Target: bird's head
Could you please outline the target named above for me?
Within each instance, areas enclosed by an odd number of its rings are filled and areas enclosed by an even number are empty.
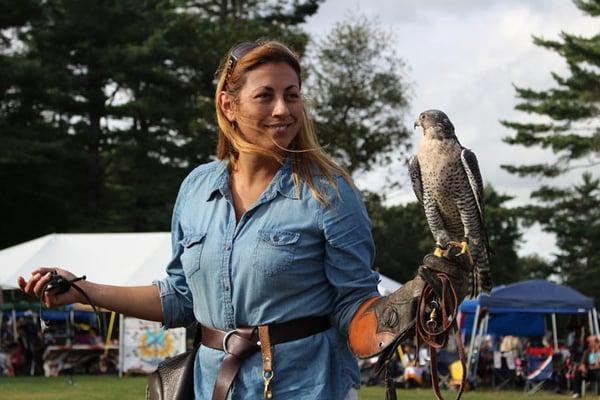
[[[446,114],[439,110],[428,110],[419,114],[414,124],[414,128],[420,126],[423,130],[424,136],[429,138],[442,140],[443,139],[456,138],[454,127]]]

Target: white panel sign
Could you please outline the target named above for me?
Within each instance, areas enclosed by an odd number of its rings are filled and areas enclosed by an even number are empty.
[[[141,320],[136,318],[126,317],[124,323],[122,355],[123,359],[123,372],[141,372],[148,373],[154,371],[159,363],[165,359],[186,351],[185,328],[178,328],[167,330],[161,328],[160,323],[156,322]]]

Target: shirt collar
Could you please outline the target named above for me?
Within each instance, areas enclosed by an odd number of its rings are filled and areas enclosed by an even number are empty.
[[[266,196],[269,198],[274,197],[275,191],[288,198],[293,199],[300,199],[300,194],[294,184],[291,165],[289,158],[286,158],[282,166],[277,172],[267,190]],[[218,165],[215,171],[214,178],[210,184],[206,200],[209,201],[217,191],[224,197],[229,190],[228,184],[229,182],[229,178],[228,161],[221,161]]]
[[[293,177],[291,163],[289,158],[286,158],[282,166],[276,175],[276,183],[277,191],[282,195],[288,198],[297,200],[300,199],[300,194],[295,185]]]
[[[206,201],[209,201],[217,191],[221,193],[222,196],[225,196],[228,189],[229,176],[228,165],[228,161],[223,160],[218,163],[212,180],[209,184],[209,189],[207,195]]]

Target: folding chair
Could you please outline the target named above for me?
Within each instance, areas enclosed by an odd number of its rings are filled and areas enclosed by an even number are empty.
[[[551,380],[552,376],[552,362],[553,358],[552,355],[548,356],[540,356],[528,355],[527,358],[528,373],[526,377],[525,390],[529,395],[536,393],[543,388],[544,383]]]
[[[513,352],[505,352],[495,351],[493,356],[494,356],[493,362],[492,385],[493,389],[499,390],[508,385],[515,386],[516,370]]]
[[[589,385],[591,390],[597,396],[599,395],[600,385],[600,371],[594,370],[588,372],[588,377],[582,381],[582,385],[581,392],[582,397],[585,397],[586,391],[587,386]]]

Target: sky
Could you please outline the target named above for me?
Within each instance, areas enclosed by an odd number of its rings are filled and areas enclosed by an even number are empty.
[[[520,178],[501,169],[501,164],[532,164],[556,159],[549,151],[505,144],[501,139],[514,133],[500,124],[499,120],[520,121],[532,121],[526,115],[514,110],[517,100],[513,85],[540,90],[544,90],[555,86],[550,72],[568,76],[565,60],[555,53],[532,44],[532,35],[557,40],[561,31],[588,36],[598,33],[598,21],[584,14],[569,0],[325,0],[316,14],[309,19],[304,27],[314,37],[323,38],[335,23],[345,20],[351,13],[364,15],[377,21],[380,27],[392,34],[395,50],[406,64],[404,76],[413,89],[406,124],[411,127],[419,112],[429,109],[439,109],[445,111],[452,121],[461,144],[476,153],[484,181],[491,184],[497,191],[515,197],[507,206],[528,204],[530,191],[547,182],[565,185],[578,181],[581,171],[552,181],[539,180],[535,178]],[[376,190],[384,185],[386,173],[402,174],[406,177],[402,189],[392,193],[389,199],[390,203],[404,203],[416,200],[408,179],[405,166],[399,164],[387,169],[379,169],[359,177],[357,181],[359,187]],[[550,254],[556,251],[553,237],[543,232],[538,225],[525,231],[519,254]],[[417,148],[420,132],[415,131],[413,138],[413,152]]]

